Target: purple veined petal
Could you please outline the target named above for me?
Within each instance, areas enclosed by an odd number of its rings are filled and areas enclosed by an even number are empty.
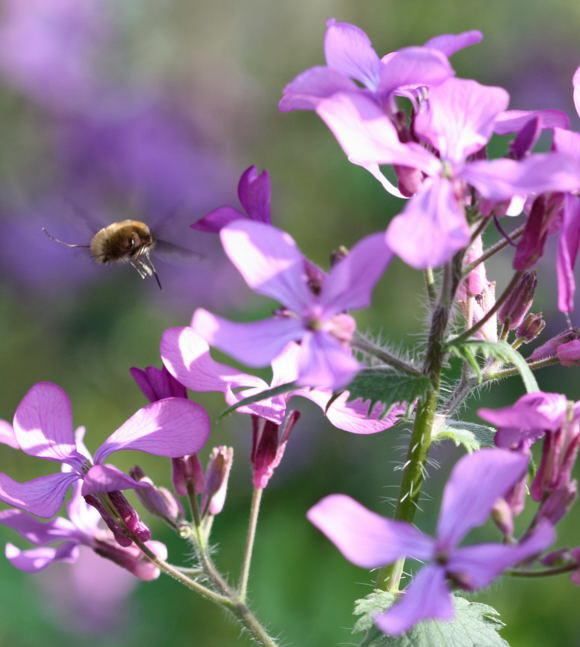
[[[11,505],[43,518],[50,518],[58,511],[70,486],[81,477],[76,473],[59,473],[40,477],[22,483],[15,481],[5,474],[0,473],[0,500]]]
[[[271,224],[270,210],[271,194],[271,185],[268,172],[265,170],[261,173],[258,172],[255,166],[250,166],[241,176],[238,186],[238,195],[240,202],[243,206],[249,218],[267,224]]]
[[[0,420],[0,443],[1,443],[15,449],[20,449],[15,435],[14,430],[11,424],[4,420]]]
[[[553,526],[547,520],[542,520],[530,536],[518,545],[493,544],[483,544],[458,548],[454,550],[447,565],[447,571],[457,576],[466,586],[469,591],[480,589],[487,586],[503,571],[539,554],[549,547],[555,541],[555,532]]]
[[[22,571],[30,573],[36,573],[41,571],[50,566],[53,562],[60,561],[68,563],[74,563],[78,555],[78,544],[74,542],[66,542],[55,548],[49,547],[40,547],[22,551],[11,543],[6,544],[5,555],[9,562],[16,568]]]
[[[345,346],[329,333],[322,331],[307,332],[302,340],[299,359],[299,374],[297,383],[304,386],[339,389],[347,385],[362,367],[360,363],[354,358],[350,349]]]
[[[483,197],[496,201],[501,201],[516,195],[540,194],[552,191],[559,191],[563,192],[574,191],[580,188],[580,159],[576,160],[564,154],[556,153],[534,154],[522,160],[499,159],[488,161],[477,161],[466,164],[458,175],[462,179],[475,187]]]
[[[580,67],[578,67],[575,72],[573,79],[573,98],[576,109],[579,117],[580,115]]]
[[[19,446],[24,452],[32,456],[60,462],[66,461],[77,456],[73,428],[72,411],[69,397],[64,390],[55,384],[42,382],[33,386],[24,397],[18,406],[14,418],[14,433]]]
[[[321,66],[308,69],[299,75],[284,88],[282,98],[279,103],[279,111],[286,112],[297,110],[312,110],[316,108],[320,101],[339,92],[348,91],[358,91],[358,86],[352,81],[341,73],[328,67]]]
[[[218,233],[224,227],[236,220],[247,218],[244,214],[230,206],[223,206],[214,210],[191,225],[190,226],[192,229],[208,233]]]
[[[278,355],[289,342],[301,339],[304,334],[302,322],[294,318],[273,318],[255,322],[245,323],[232,322],[217,316],[203,309],[197,309],[192,320],[192,328],[209,343],[249,366],[257,367],[269,365],[272,359]]]
[[[477,413],[483,419],[498,427],[512,428],[527,431],[539,429],[557,430],[562,424],[567,410],[567,397],[561,394],[541,392],[529,393],[519,398],[513,405],[498,409],[479,409]]]
[[[324,41],[324,52],[328,67],[336,70],[346,76],[355,79],[372,90],[376,90],[380,77],[380,60],[372,46],[370,39],[364,31],[355,25],[343,22],[339,22],[330,18],[327,22],[327,28]]]
[[[372,434],[380,432],[393,426],[401,415],[407,410],[405,405],[395,405],[385,418],[380,418],[381,407],[375,407],[369,417],[368,412],[368,403],[358,399],[347,403],[349,395],[348,390],[338,396],[327,409],[328,403],[333,394],[330,390],[314,389],[305,389],[296,394],[311,400],[321,408],[332,425],[339,429],[356,434]]]
[[[494,124],[498,114],[505,110],[509,102],[509,95],[503,88],[481,85],[475,81],[451,78],[442,84],[430,89],[428,109],[418,114],[415,120],[415,132],[439,151],[443,159],[456,163],[461,163],[470,155],[481,149],[492,136]]]
[[[107,456],[121,450],[141,451],[155,455],[174,458],[196,453],[203,447],[209,436],[211,429],[209,417],[206,411],[198,404],[182,398],[166,398],[147,405],[136,412],[104,442],[95,454],[95,463],[102,463]]]
[[[438,267],[448,261],[454,253],[468,244],[470,237],[470,231],[463,208],[456,196],[453,183],[449,179],[436,177],[425,181],[421,190],[410,199],[402,213],[394,218],[387,229],[386,238],[387,245],[408,264],[416,268]]]
[[[304,257],[292,237],[288,234],[270,225],[248,220],[239,220],[221,230],[220,236],[225,252],[241,274],[250,288],[259,293],[277,300],[291,310],[298,312],[313,298],[308,288],[304,268]]]
[[[540,118],[541,129],[549,129],[557,127],[568,129],[569,125],[569,118],[564,112],[556,110],[537,110],[533,111],[517,110],[506,110],[499,114],[495,121],[493,130],[495,134],[502,135],[510,134],[519,132],[527,122],[535,118]]]
[[[439,546],[447,550],[453,549],[471,529],[484,523],[490,513],[495,502],[505,494],[522,476],[527,468],[529,457],[525,455],[500,449],[483,449],[463,457],[455,466],[444,490],[437,532]]]
[[[347,495],[334,494],[323,498],[308,511],[307,517],[338,549],[349,561],[364,568],[377,568],[391,563],[402,557],[410,557],[421,560],[428,560],[432,558],[434,550],[434,540],[407,523],[387,519],[371,511]]]
[[[316,111],[332,132],[350,161],[366,168],[371,164],[390,164],[394,163],[419,169],[430,175],[436,172],[441,165],[438,159],[426,149],[414,143],[404,144],[399,140],[395,127],[378,105],[371,99],[359,93],[340,92],[324,100],[317,106]]]
[[[76,538],[78,533],[71,521],[62,517],[57,517],[47,522],[43,522],[20,510],[12,509],[8,509],[0,511],[0,523],[14,530],[22,537],[31,543],[37,545],[44,545],[58,540]]]
[[[427,41],[424,45],[424,47],[438,50],[448,57],[460,50],[479,43],[483,38],[483,34],[477,30],[472,30],[456,34],[448,34],[437,36]]]
[[[374,287],[392,258],[393,254],[386,244],[383,232],[367,236],[357,243],[350,251],[345,258],[338,262],[330,271],[324,283],[320,296],[320,301],[327,314],[337,314],[345,310],[355,310],[368,307],[371,302],[371,296]]]
[[[400,600],[382,614],[375,616],[375,623],[380,630],[391,635],[399,635],[404,633],[415,624],[423,620],[452,620],[455,614],[452,596],[447,586],[446,581],[445,571],[441,566],[429,565],[421,569],[407,588]]]
[[[272,371],[272,381],[270,386],[274,387],[292,382],[296,380],[298,373],[298,366],[300,351],[300,345],[296,343],[289,343],[283,351],[271,361]]]
[[[574,310],[574,297],[576,285],[574,271],[580,245],[580,196],[568,194],[565,197],[562,225],[559,237],[557,257],[558,299],[558,307],[561,312],[570,313]]]
[[[148,488],[148,484],[135,480],[114,466],[109,464],[98,464],[91,467],[85,475],[82,484],[81,495],[84,496],[129,489]]]
[[[381,77],[377,92],[382,97],[386,97],[400,88],[423,86],[436,86],[453,76],[454,72],[446,56],[438,50],[421,47],[407,47],[390,54],[382,59]]]
[[[580,133],[560,128],[554,128],[553,135],[553,149],[557,152],[564,154],[573,158],[576,160],[580,160]]]
[[[231,367],[218,363],[212,359],[207,342],[190,327],[176,327],[168,329],[163,333],[160,346],[160,353],[164,364],[170,374],[182,384],[193,391],[202,392],[213,391],[224,392],[228,386],[233,388],[254,386],[268,388],[267,384],[258,377],[242,373]]]

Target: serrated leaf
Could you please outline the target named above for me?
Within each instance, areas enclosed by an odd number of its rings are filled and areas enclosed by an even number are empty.
[[[494,442],[495,430],[488,426],[462,421],[447,420],[439,430],[434,431],[432,438],[433,442],[439,442],[446,439],[452,440],[456,446],[463,446],[468,453],[479,450],[483,447],[494,447]]]
[[[455,616],[451,622],[433,621],[421,622],[401,636],[387,636],[373,626],[369,629],[366,638],[360,643],[360,647],[509,647],[509,645],[498,632],[504,625],[495,609],[488,605],[470,601],[458,596],[454,596]],[[388,598],[377,595],[385,592],[375,592],[363,600],[374,597],[361,605],[361,600],[357,601],[355,608],[369,609],[374,616],[385,609],[380,607],[381,602],[389,606]],[[362,618],[355,625],[355,631],[361,631],[357,627]]]
[[[228,408],[219,415],[219,420],[230,414],[240,407],[245,406],[259,402],[297,389],[300,387],[294,382],[284,384],[265,390],[241,400]]]
[[[386,415],[395,404],[404,402],[411,403],[417,399],[423,397],[429,389],[431,385],[427,376],[421,375],[414,376],[395,372],[393,369],[387,367],[363,368],[346,388],[350,392],[348,400],[360,399],[370,402],[369,411],[379,402],[384,406],[382,416]]]
[[[539,387],[535,378],[527,363],[520,353],[505,341],[493,342],[482,340],[469,340],[448,345],[449,352],[468,361],[475,371],[480,379],[482,378],[481,370],[476,360],[476,356],[479,354],[486,358],[493,358],[507,364],[512,364],[518,371],[524,383],[527,393],[538,391]]]

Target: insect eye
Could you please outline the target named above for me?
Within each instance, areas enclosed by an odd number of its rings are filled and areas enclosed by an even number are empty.
[[[129,248],[132,249],[135,247],[136,242],[134,236],[131,236],[128,241],[129,244]]]

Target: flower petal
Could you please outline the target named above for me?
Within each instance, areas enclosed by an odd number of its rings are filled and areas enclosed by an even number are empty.
[[[291,310],[298,312],[313,298],[308,288],[304,266],[305,258],[290,235],[272,226],[248,220],[238,220],[222,230],[220,235],[225,252],[241,274],[250,288],[259,293],[277,300]]]
[[[0,473],[0,500],[13,506],[24,510],[40,517],[47,518],[52,517],[59,509],[70,486],[81,477],[75,472],[68,472],[39,477],[22,483],[15,481],[5,474]]]
[[[559,236],[557,260],[558,294],[558,307],[561,312],[570,313],[574,308],[574,297],[576,285],[574,274],[574,268],[577,258],[580,245],[580,196],[568,194],[565,197],[562,225]]]
[[[553,135],[553,149],[557,152],[562,153],[576,160],[580,160],[580,133],[560,128],[554,128]]]
[[[37,545],[42,545],[50,543],[60,539],[66,539],[77,538],[79,533],[74,526],[69,520],[62,517],[57,517],[47,522],[43,522],[20,510],[12,509],[8,509],[0,511],[0,523],[14,530],[31,543]]]
[[[522,476],[527,468],[529,457],[519,453],[498,449],[483,449],[463,457],[455,466],[445,487],[437,531],[438,544],[447,549],[451,549],[459,543],[469,530],[482,524],[488,517],[495,502],[505,494]]]
[[[461,163],[470,155],[481,149],[491,137],[496,118],[509,104],[509,95],[504,89],[497,87],[485,86],[471,80],[453,78],[429,90],[429,109],[419,113],[415,120],[415,131],[438,151],[444,160]]]
[[[271,224],[270,212],[271,190],[271,185],[268,172],[265,170],[261,173],[258,172],[255,166],[250,166],[241,176],[238,186],[238,197],[249,218],[267,224]]]
[[[409,524],[384,518],[368,509],[347,495],[333,494],[322,499],[308,511],[307,518],[333,542],[346,559],[363,568],[377,568],[393,562],[402,557],[410,557],[426,561],[432,557],[434,549],[434,541]]]
[[[445,571],[441,566],[430,565],[420,570],[399,600],[384,613],[374,617],[375,623],[383,632],[392,635],[400,635],[422,620],[452,620],[455,614],[453,600],[446,583]]]
[[[477,30],[472,30],[456,34],[447,34],[438,36],[431,39],[424,44],[424,47],[439,50],[448,57],[462,49],[478,43],[483,39],[483,34]]]
[[[216,347],[249,366],[266,366],[282,351],[289,342],[301,339],[304,334],[303,324],[295,318],[273,318],[255,322],[243,323],[232,322],[217,316],[203,309],[197,309],[192,320],[192,328],[199,334],[211,345]]]
[[[163,333],[160,346],[160,353],[164,364],[170,374],[182,384],[193,391],[202,392],[213,391],[224,392],[228,386],[232,388],[253,386],[267,388],[267,384],[258,377],[239,372],[234,368],[218,363],[212,359],[207,342],[190,327],[176,327],[168,329]]]
[[[383,232],[364,237],[350,251],[345,258],[338,262],[332,269],[325,280],[320,296],[320,300],[327,314],[337,314],[346,310],[354,310],[369,307],[371,300],[372,290],[392,258],[393,254],[386,244]]]
[[[69,398],[65,391],[55,384],[42,382],[33,386],[27,393],[19,404],[14,417],[14,431],[19,447],[26,453],[32,456],[60,462],[68,460],[76,454],[76,449],[73,429],[72,412]]]
[[[140,409],[110,436],[97,451],[95,455],[95,463],[102,463],[105,458],[114,452],[122,450],[141,451],[160,456],[175,458],[196,453],[203,447],[209,436],[211,428],[208,413],[199,405],[184,398],[167,398],[150,404]]]
[[[195,230],[210,233],[217,233],[224,227],[236,220],[247,218],[244,214],[237,210],[229,206],[223,206],[214,210],[191,225],[191,228]]]
[[[556,110],[535,110],[531,111],[521,110],[506,110],[498,115],[494,124],[494,132],[499,135],[511,134],[519,132],[527,122],[539,117],[542,130],[558,127],[565,128],[569,128],[569,118],[564,112]]]
[[[43,570],[56,561],[60,561],[68,563],[74,563],[78,555],[78,544],[71,542],[66,542],[55,548],[49,547],[41,547],[22,551],[11,543],[6,544],[5,555],[9,562],[16,568],[22,571],[30,573],[36,573]]]
[[[555,539],[555,532],[552,525],[543,519],[530,536],[518,545],[492,544],[483,544],[459,548],[454,551],[447,566],[447,570],[457,576],[460,580],[470,590],[476,590],[487,586],[500,574],[508,568],[541,553],[552,544]]]
[[[324,41],[324,48],[325,56],[328,67],[337,70],[346,76],[357,80],[373,91],[378,85],[381,62],[372,45],[370,39],[364,31],[356,26],[345,22],[340,22],[330,18],[327,22],[327,29]]]
[[[347,385],[362,367],[360,363],[354,358],[350,349],[346,347],[333,336],[323,331],[317,332],[307,332],[303,338],[301,343],[299,359],[299,375],[296,383],[301,385],[335,389],[339,389]]]
[[[421,47],[408,47],[388,55],[382,59],[381,77],[378,89],[378,93],[383,97],[387,96],[400,88],[427,86],[435,86],[452,77],[454,72],[446,56],[438,50]]]
[[[579,117],[580,115],[580,67],[578,67],[575,72],[573,79],[573,95],[574,103]]]
[[[338,71],[328,67],[320,66],[308,69],[299,75],[284,88],[282,98],[279,103],[279,111],[286,112],[297,110],[304,110],[315,109],[322,99],[342,91],[357,91],[358,87],[355,83]]]
[[[0,419],[0,443],[11,447],[15,449],[20,449],[12,425],[6,421]]]
[[[151,487],[147,484],[133,479],[114,466],[109,464],[106,465],[98,464],[91,467],[85,475],[82,482],[81,496],[85,496],[128,489],[134,489]]]
[[[452,182],[444,178],[436,178],[425,181],[421,190],[411,198],[403,212],[392,220],[387,230],[386,239],[388,246],[409,265],[416,268],[438,267],[448,261],[456,251],[466,246],[470,238],[470,231],[463,209],[456,196]]]
[[[561,394],[544,392],[539,392],[526,394],[518,399],[513,405],[498,409],[491,409],[483,408],[478,410],[478,415],[483,419],[499,428],[511,428],[526,431],[541,429],[557,430],[562,424],[567,408],[567,397]]]

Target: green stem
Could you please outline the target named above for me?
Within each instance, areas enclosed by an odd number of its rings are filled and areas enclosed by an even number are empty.
[[[572,572],[579,568],[577,561],[557,568],[534,571],[506,571],[505,574],[515,577],[544,577],[561,574]]]
[[[351,342],[351,346],[369,355],[373,356],[399,371],[410,375],[417,376],[422,375],[421,371],[397,357],[393,355],[384,349],[363,338],[359,335],[356,335]]]
[[[435,283],[434,276],[432,268],[426,268],[423,272],[425,281],[425,285],[430,305],[432,305],[435,303],[437,296],[435,288]]]
[[[258,519],[263,489],[254,487],[251,504],[246,543],[239,584],[239,596],[241,601],[245,601],[246,597],[252,557]]]
[[[528,367],[532,370],[536,370],[541,368],[559,363],[559,358],[556,356],[549,356],[549,357],[531,362],[528,362]],[[495,373],[490,373],[485,375],[485,381],[501,379],[507,377],[518,374],[519,370],[515,368],[500,370]]]

